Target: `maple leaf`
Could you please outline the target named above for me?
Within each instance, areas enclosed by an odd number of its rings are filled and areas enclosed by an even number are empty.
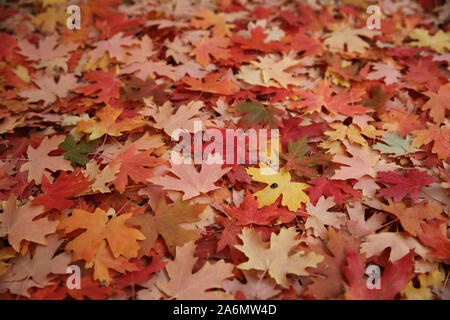
[[[318,264],[317,268],[312,269],[315,273],[319,273],[325,275],[325,277],[313,277],[312,282],[308,287],[304,294],[306,296],[312,296],[318,299],[325,299],[331,297],[335,297],[341,293],[344,288],[343,284],[344,276],[342,269],[346,261],[347,252],[350,248],[357,250],[358,245],[355,238],[347,236],[345,233],[338,231],[333,228],[329,228],[326,234],[327,238],[326,247],[323,248],[314,246],[312,247],[316,252],[325,258]]]
[[[167,263],[166,261],[163,261],[163,256],[159,254],[154,254],[156,255],[152,255],[152,259],[150,263],[143,262],[138,264],[138,270],[130,272],[120,277],[115,281],[114,286],[120,289],[130,286],[138,285],[142,285],[146,281],[150,279],[154,280],[154,276],[152,279],[152,274],[153,274],[164,268]]]
[[[388,199],[389,205],[382,205],[385,211],[393,214],[399,218],[400,222],[404,229],[412,235],[417,237],[417,232],[421,232],[421,223],[427,220],[441,217],[441,213],[443,209],[441,205],[435,202],[422,201],[422,202],[416,204],[412,207],[406,207],[405,203],[401,202],[395,203]]]
[[[380,280],[380,289],[374,288],[369,289],[367,285],[367,279],[364,278],[365,270],[364,262],[360,254],[351,249],[349,249],[347,257],[347,266],[343,267],[343,271],[349,284],[344,284],[346,290],[345,297],[347,299],[362,300],[390,300],[394,299],[398,292],[405,288],[405,287],[414,276],[413,268],[414,264],[412,251],[401,259],[393,263],[389,261],[382,274]]]
[[[413,203],[417,202],[420,192],[421,188],[435,182],[435,178],[428,176],[427,171],[412,170],[408,170],[404,176],[393,172],[377,172],[377,180],[385,184],[390,185],[389,188],[380,189],[378,192],[379,196],[385,199],[394,199],[395,202],[400,202],[408,193],[413,201]]]
[[[412,147],[419,147],[425,144],[433,142],[432,152],[437,154],[439,159],[445,160],[449,157],[450,153],[450,149],[448,146],[450,139],[450,126],[445,126],[439,127],[439,125],[432,124],[428,123],[428,129],[424,130],[418,130],[412,131],[412,134],[416,136],[413,140],[411,144]]]
[[[373,149],[379,150],[383,154],[393,154],[396,156],[403,156],[408,154],[418,152],[422,150],[420,149],[411,147],[412,136],[407,135],[404,140],[399,133],[395,132],[393,133],[389,133],[385,135],[382,138],[378,139],[382,141],[386,144],[381,143],[377,143],[373,145]]]
[[[214,300],[231,299],[233,296],[220,291],[205,291],[211,289],[218,289],[222,288],[222,281],[226,278],[231,277],[234,266],[221,260],[213,264],[207,262],[201,269],[194,273],[192,273],[193,268],[197,260],[194,256],[195,246],[193,240],[183,246],[176,249],[176,258],[168,263],[165,268],[170,279],[168,282],[157,282],[156,286],[168,296],[173,299],[173,298],[181,300],[185,299],[194,300]]]
[[[12,192],[7,201],[2,201],[3,212],[0,216],[0,220],[1,224],[0,229],[0,237],[8,236],[8,240],[12,247],[19,253],[21,249],[21,241],[26,240],[43,245],[47,245],[48,243],[46,236],[55,232],[58,224],[58,221],[50,221],[47,217],[34,220],[46,211],[42,205],[34,206],[28,204],[24,206],[17,206],[15,197]]]
[[[0,251],[0,281],[6,272],[11,264],[6,262],[6,260],[13,258],[16,254],[15,250],[11,247],[7,247],[5,248],[1,248]]]
[[[108,39],[99,41],[95,43],[95,48],[89,52],[90,58],[89,62],[92,64],[96,62],[103,57],[106,52],[108,52],[109,56],[118,60],[119,61],[124,62],[126,57],[126,51],[123,47],[128,47],[134,45],[136,41],[132,36],[126,36],[124,37],[122,32],[120,32]]]
[[[95,160],[91,160],[86,166],[86,171],[85,169],[84,175],[90,179],[88,180],[93,180],[90,187],[93,192],[98,192],[105,193],[112,192],[107,185],[108,184],[116,179],[116,176],[119,172],[121,164],[117,163],[113,165],[106,165],[101,171]]]
[[[368,144],[366,140],[362,135],[364,135],[370,138],[375,138],[381,135],[381,131],[375,129],[375,127],[371,125],[367,125],[363,130],[359,129],[356,125],[351,124],[347,126],[342,124],[330,124],[329,126],[336,131],[326,131],[324,134],[328,136],[331,141],[335,141],[338,140],[343,141],[347,138],[351,143],[357,143],[361,145],[366,145]]]
[[[58,35],[54,34],[39,40],[39,43],[37,47],[26,40],[21,41],[17,44],[20,50],[20,54],[28,58],[28,60],[35,61],[45,60],[46,61],[50,61],[58,58],[67,56],[69,52],[75,50],[79,45],[75,43],[64,44],[58,39]]]
[[[86,154],[92,153],[96,150],[93,144],[85,141],[82,141],[77,144],[73,137],[69,135],[66,138],[64,142],[59,145],[59,148],[68,151],[64,153],[64,159],[71,161],[72,165],[78,164],[84,166],[90,161]]]
[[[289,256],[289,252],[301,242],[295,239],[298,234],[294,228],[282,228],[279,234],[271,233],[270,244],[263,242],[260,234],[249,228],[244,228],[239,236],[243,240],[243,245],[235,245],[236,248],[244,253],[250,259],[246,262],[238,265],[238,269],[247,270],[254,269],[256,270],[267,271],[270,276],[280,285],[286,288],[290,286],[287,278],[287,274],[294,274],[298,276],[305,276],[309,274],[306,269],[312,267],[316,267],[318,263],[323,260],[323,256],[319,255],[314,252],[309,252],[299,251]]]
[[[230,24],[226,23],[227,21],[225,13],[216,13],[210,10],[206,9],[196,10],[195,13],[196,18],[190,19],[190,25],[196,28],[207,29],[212,27],[213,35],[216,37],[223,37],[231,35],[231,30],[234,26],[234,24]]]
[[[352,235],[359,236],[365,236],[368,234],[374,233],[377,230],[382,226],[386,219],[386,214],[382,213],[382,212],[374,214],[366,220],[365,215],[366,210],[365,209],[360,201],[355,201],[346,205],[348,215],[350,219],[346,225],[349,231]]]
[[[311,92],[296,91],[296,94],[304,100],[298,101],[300,108],[305,108],[306,113],[320,112],[322,107],[324,107],[333,114],[340,113],[349,116],[353,116],[356,114],[363,114],[370,109],[358,104],[354,105],[353,102],[358,100],[364,93],[363,91],[343,91],[334,95],[333,96],[334,91],[328,84],[326,80],[322,80]]]
[[[201,167],[200,173],[198,172],[194,165],[185,163],[179,164],[173,164],[169,171],[179,178],[172,177],[167,175],[162,177],[154,177],[147,180],[153,183],[162,186],[164,190],[174,190],[184,192],[183,200],[187,200],[197,196],[204,192],[204,194],[220,188],[213,184],[232,168],[226,168],[222,169],[222,164],[208,164],[204,162]]]
[[[73,259],[74,261],[82,259],[88,262],[92,261],[99,247],[104,239],[108,240],[109,247],[115,259],[121,255],[127,258],[132,258],[137,256],[140,247],[137,241],[145,239],[144,235],[139,230],[125,226],[125,221],[131,218],[131,214],[122,214],[109,219],[105,211],[97,207],[93,213],[80,209],[74,209],[71,216],[63,219],[59,224],[58,229],[63,230],[66,234],[78,229],[86,230],[69,242],[64,249],[74,251]]]
[[[108,104],[111,99],[118,99],[120,96],[120,88],[124,85],[122,81],[116,79],[117,75],[115,71],[92,71],[84,74],[85,79],[90,82],[94,82],[94,84],[90,84],[76,89],[75,92],[84,94],[85,95],[90,95],[94,94],[97,95],[97,99],[94,101],[99,103],[102,102]]]
[[[447,226],[446,222],[444,222],[433,220],[431,220],[426,223],[422,223],[422,230],[418,230],[417,234],[419,239],[421,243],[430,248],[434,250],[428,253],[429,256],[446,261],[450,260],[450,241],[447,237]]]
[[[118,109],[114,108],[107,104],[102,110],[98,111],[96,115],[100,120],[100,121],[93,119],[85,120],[81,120],[77,122],[77,131],[90,134],[89,136],[89,140],[94,140],[99,138],[106,134],[112,136],[121,136],[123,131],[130,131],[137,128],[141,127],[145,124],[142,119],[142,116],[138,116],[131,118],[126,118],[122,120],[116,121],[122,113],[124,109]]]
[[[80,285],[80,289],[75,288],[69,289],[64,285],[63,289],[69,296],[77,300],[82,300],[86,297],[92,300],[104,300],[111,295],[118,291],[109,286],[101,286],[99,282],[94,280],[92,275],[90,274],[81,278]]]
[[[325,177],[319,177],[321,178],[312,179],[307,182],[312,185],[312,186],[307,189],[310,199],[311,203],[316,203],[319,198],[323,195],[327,197],[333,197],[335,202],[339,204],[345,203],[347,198],[352,196],[357,198],[361,198],[361,194],[356,190],[350,186],[344,181],[334,180],[329,180]]]
[[[398,108],[394,108],[389,110],[389,112],[380,116],[381,119],[385,122],[384,126],[391,132],[397,132],[401,137],[405,138],[408,134],[414,130],[421,129],[425,127],[423,123],[419,121],[418,116],[413,114],[409,115],[407,111]]]
[[[311,150],[307,143],[307,137],[302,137],[295,141],[289,141],[287,145],[288,151],[287,153],[282,153],[281,156],[286,162],[285,167],[289,170],[293,170],[299,177],[302,176],[309,177],[307,178],[317,177],[317,173],[316,166],[325,166],[329,163],[333,156],[330,154],[325,154],[321,152],[314,152],[309,156],[305,156]]]
[[[387,248],[391,249],[389,257],[389,261],[394,262],[402,258],[409,253],[411,249],[414,249],[416,254],[425,257],[429,250],[423,246],[414,238],[410,237],[404,232],[383,232],[375,234],[368,235],[365,242],[361,244],[361,252],[366,254],[369,258],[381,254],[381,252]]]
[[[276,288],[276,283],[273,279],[269,278],[261,278],[256,272],[248,271],[241,271],[244,275],[246,280],[245,285],[236,279],[223,281],[223,287],[226,291],[231,293],[236,296],[238,292],[243,293],[247,299],[252,300],[268,300],[278,295],[282,291]]]
[[[136,153],[136,145],[133,145],[126,150],[110,163],[109,166],[113,167],[116,165],[120,165],[118,174],[113,182],[118,191],[123,192],[127,184],[129,176],[135,183],[146,182],[152,176],[153,170],[152,168],[165,163],[164,159],[157,158],[148,155],[148,152]]]
[[[302,191],[310,185],[304,183],[294,182],[291,181],[291,176],[288,170],[284,167],[279,171],[277,172],[267,165],[260,163],[258,168],[249,168],[245,170],[250,176],[251,174],[253,180],[268,184],[267,187],[255,193],[258,200],[259,208],[272,204],[277,200],[280,195],[282,195],[282,205],[287,206],[290,211],[295,211],[302,205],[300,204],[309,202],[309,197]],[[264,169],[267,174],[261,174]]]
[[[0,33],[0,60],[5,61],[6,61],[10,60],[13,54],[13,49],[18,46],[15,37],[12,36],[6,33]]]
[[[409,43],[410,46],[423,47],[429,47],[433,49],[440,54],[444,54],[446,50],[450,50],[450,33],[440,30],[431,36],[427,30],[416,28],[409,35],[410,38],[416,40]]]
[[[276,51],[283,48],[283,42],[279,41],[268,40],[269,35],[267,34],[262,26],[258,26],[250,29],[250,38],[248,39],[240,36],[234,33],[231,38],[233,42],[238,43],[242,49],[252,50],[256,50],[268,53]]]
[[[38,89],[31,89],[22,91],[18,94],[22,97],[27,98],[29,102],[37,102],[41,100],[44,100],[44,105],[48,105],[56,101],[57,98],[63,98],[67,96],[69,91],[74,89],[77,85],[77,80],[74,74],[62,74],[59,78],[58,82],[55,82],[53,76],[45,75],[41,76],[32,81],[40,88]]]
[[[2,293],[6,291],[7,289],[12,294],[18,295],[21,296],[30,297],[30,294],[28,290],[32,288],[40,288],[44,287],[40,285],[35,282],[31,279],[25,279],[21,281],[0,282],[0,292]]]
[[[231,257],[233,263],[238,263],[241,259],[242,253],[233,246],[241,243],[238,236],[241,232],[243,227],[235,224],[233,219],[227,218],[221,216],[217,216],[216,219],[218,223],[224,227],[223,231],[221,233],[220,238],[217,243],[217,247],[216,252],[221,252],[227,248],[229,249]]]
[[[194,121],[201,121],[200,115],[202,113],[200,109],[204,107],[204,103],[201,101],[191,101],[186,105],[181,105],[174,114],[174,107],[169,100],[162,105],[164,106],[152,108],[148,114],[145,110],[142,114],[152,116],[156,122],[155,127],[159,129],[163,129],[170,137],[174,131],[179,129],[186,130],[190,132],[194,132]],[[151,103],[150,105],[152,107],[154,106]]]
[[[135,73],[136,77],[142,80],[142,81],[146,81],[149,77],[152,78],[156,78],[156,74],[170,78],[168,79],[176,80],[176,73],[173,66],[166,64],[166,62],[159,61],[153,62],[155,61],[146,61],[142,63],[135,63],[128,66],[120,71],[122,75],[123,74]]]
[[[227,214],[232,218],[236,219],[236,225],[251,225],[255,224],[260,225],[269,225],[278,217],[277,208],[277,204],[265,207],[261,210],[258,209],[258,203],[255,197],[247,191],[244,200],[240,205],[239,208],[233,207],[228,208],[224,206],[223,207]]]
[[[62,6],[58,7],[49,7],[46,11],[41,13],[35,17],[32,21],[35,25],[40,26],[41,30],[46,31],[51,31],[56,29],[57,25],[65,25],[67,17],[66,8]]]
[[[427,274],[419,274],[417,278],[420,285],[418,289],[414,287],[413,281],[410,281],[407,285],[400,293],[405,294],[408,300],[433,300],[434,297],[432,291],[433,287],[438,287],[443,285],[445,278],[445,273],[439,270],[435,270]]]
[[[134,271],[139,270],[135,264],[128,262],[125,258],[121,256],[115,257],[111,254],[111,251],[107,248],[107,244],[105,240],[102,240],[99,245],[92,260],[86,263],[86,268],[94,267],[94,272],[93,274],[94,280],[99,280],[103,284],[109,284],[112,280],[112,278],[108,270],[108,269],[112,269],[120,273],[124,273],[128,271]]]
[[[57,235],[52,235],[47,237],[48,244],[44,246],[38,245],[32,257],[29,250],[26,255],[17,257],[11,260],[13,266],[5,275],[1,280],[5,282],[16,281],[22,281],[26,279],[31,279],[38,285],[46,286],[52,283],[48,275],[66,274],[66,269],[71,261],[71,254],[68,252],[64,252],[55,256],[56,251],[65,240],[59,240]]]
[[[380,34],[380,32],[375,30],[371,30],[367,28],[357,29],[353,29],[349,27],[343,27],[341,29],[325,35],[326,40],[324,42],[325,45],[329,46],[331,51],[344,51],[345,46],[350,54],[354,52],[359,53],[364,53],[369,46],[367,43],[360,38],[361,37],[373,38],[375,36]]]
[[[229,50],[226,49],[230,44],[230,40],[227,38],[223,38],[217,37],[209,38],[208,36],[204,36],[200,42],[196,43],[194,51],[193,50],[193,55],[195,55],[197,62],[205,68],[210,62],[210,56],[214,57],[216,60],[223,59],[227,59],[231,57]]]
[[[271,106],[265,106],[259,103],[255,102],[245,102],[238,105],[234,108],[235,112],[242,115],[241,119],[239,120],[239,124],[241,124],[245,127],[251,127],[256,124],[268,124],[271,128],[275,128],[279,127],[280,121],[279,117],[283,112],[282,110],[275,108]]]
[[[368,74],[367,79],[372,80],[379,80],[383,78],[386,85],[390,85],[398,82],[402,75],[394,66],[391,62],[387,62],[389,63],[375,63],[371,66],[377,71],[372,72]]]
[[[199,214],[203,212],[206,207],[204,204],[196,204],[190,205],[186,202],[179,200],[170,205],[167,204],[163,195],[156,206],[154,215],[146,213],[130,218],[127,222],[127,224],[140,227],[141,232],[145,235],[145,240],[140,242],[141,248],[140,255],[147,255],[154,246],[159,234],[163,237],[170,252],[174,255],[176,247],[180,247],[192,240],[197,240],[200,236],[196,231],[184,229],[180,224],[200,221]]]
[[[89,188],[90,182],[82,175],[80,169],[70,174],[63,172],[61,174],[53,183],[50,183],[47,178],[43,175],[41,188],[44,193],[38,195],[32,202],[33,204],[38,205],[42,204],[48,209],[55,208],[62,211],[73,206],[74,201],[69,199],[78,195],[85,191]]]
[[[319,199],[315,206],[310,203],[306,203],[306,212],[310,215],[307,219],[305,225],[305,229],[312,229],[314,235],[321,238],[325,238],[326,230],[325,225],[332,226],[338,229],[345,223],[345,214],[338,212],[327,211],[334,206],[336,205],[332,198],[327,198],[326,200],[324,196],[319,198]]]
[[[199,91],[211,93],[215,94],[228,95],[233,95],[239,90],[239,86],[232,80],[220,73],[210,73],[200,80],[188,76],[183,79],[183,82],[187,84],[190,87],[186,87],[186,90]]]
[[[304,136],[309,138],[318,137],[322,136],[323,132],[327,129],[328,125],[324,122],[320,123],[314,123],[309,125],[301,126],[299,125],[304,121],[300,118],[291,118],[287,119],[283,119],[283,125],[281,129],[282,137],[281,141],[284,148],[290,140],[295,141]]]
[[[41,142],[41,143],[37,149],[32,148],[29,144],[27,151],[29,161],[21,166],[20,172],[28,171],[28,182],[35,181],[36,184],[40,184],[43,175],[50,179],[51,179],[50,173],[46,169],[53,171],[63,170],[64,171],[74,171],[68,160],[64,160],[62,156],[47,156],[50,152],[58,148],[59,144],[64,140],[64,136],[54,136],[49,139],[47,135]]]
[[[372,177],[376,177],[376,172],[374,168],[378,161],[380,157],[377,153],[373,151],[366,145],[362,146],[357,146],[344,141],[344,145],[347,147],[347,151],[353,156],[352,158],[342,155],[335,155],[333,158],[333,162],[347,165],[336,171],[332,178],[338,180],[359,179],[365,175],[368,175]]]
[[[439,89],[437,93],[432,91],[429,91],[422,93],[430,98],[422,107],[422,110],[430,110],[429,113],[434,122],[438,124],[444,122],[445,118],[445,114],[447,110],[450,110],[450,83],[446,84],[447,85],[442,85]]]
[[[290,85],[298,86],[301,85],[301,81],[285,70],[289,69],[302,63],[301,61],[293,59],[291,55],[284,56],[280,61],[273,55],[270,54],[264,57],[258,57],[258,61],[251,61],[251,65],[243,65],[240,69],[240,73],[236,75],[236,79],[240,79],[248,83],[254,85],[258,85],[266,87],[271,87],[286,88]]]

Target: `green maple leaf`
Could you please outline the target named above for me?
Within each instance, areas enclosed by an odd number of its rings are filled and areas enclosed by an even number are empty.
[[[64,142],[59,145],[60,148],[67,151],[64,154],[64,159],[71,161],[72,164],[76,164],[83,165],[87,164],[91,160],[84,154],[90,153],[96,151],[94,146],[91,142],[81,141],[78,145],[72,136],[67,136]]]
[[[317,176],[317,172],[316,167],[320,165],[326,166],[332,159],[332,155],[321,152],[316,152],[307,157],[306,154],[311,150],[307,143],[307,137],[302,137],[295,141],[289,141],[287,146],[288,152],[281,155],[284,160],[287,161],[285,167],[290,170],[294,170],[295,174],[298,176],[304,176],[310,178]]]
[[[411,147],[412,136],[408,136],[404,139],[397,133],[390,133],[380,139],[383,143],[377,143],[372,147],[377,150],[378,150],[383,154],[395,154],[396,156],[400,156],[421,151],[421,149]]]
[[[278,128],[280,120],[275,116],[282,113],[282,111],[277,109],[270,106],[265,106],[259,103],[255,102],[246,102],[239,105],[235,108],[237,113],[243,114],[240,121],[243,125],[251,127],[257,124],[268,124],[272,128]]]

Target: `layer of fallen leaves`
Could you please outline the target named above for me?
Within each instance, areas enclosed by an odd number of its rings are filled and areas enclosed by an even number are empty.
[[[0,201],[0,299],[449,299],[450,291],[447,285],[450,259],[449,221],[450,91],[450,50],[449,4],[444,1],[381,0],[381,30],[367,29],[367,1],[331,1],[163,0],[78,0],[82,15],[80,30],[66,28],[66,0],[19,1],[0,5]],[[203,121],[203,129],[279,129],[281,138],[280,171],[274,171],[267,163],[249,164],[176,164],[169,161],[174,142],[169,136],[179,128],[194,134],[194,121]],[[382,271],[379,288],[368,288],[366,267],[375,263]],[[81,289],[67,288],[69,264],[81,268]],[[273,171],[271,175],[261,175],[259,168]],[[228,140],[223,152],[241,151],[228,149]]]

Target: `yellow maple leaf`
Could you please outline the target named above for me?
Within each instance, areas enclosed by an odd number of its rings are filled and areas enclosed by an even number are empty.
[[[373,125],[368,125],[362,130],[356,126],[352,124],[351,123],[349,126],[339,123],[328,125],[336,131],[326,131],[324,134],[329,136],[331,141],[339,140],[340,141],[344,141],[347,136],[349,141],[353,143],[357,143],[361,145],[367,145],[367,141],[365,139],[362,134],[370,138],[374,138],[382,135],[381,131],[377,130]]]
[[[310,267],[314,268],[323,260],[323,256],[319,255],[314,252],[305,253],[304,251],[296,252],[290,256],[289,253],[301,242],[295,239],[298,234],[294,227],[287,229],[283,227],[278,235],[271,233],[270,245],[261,239],[261,234],[250,228],[244,228],[239,236],[243,240],[243,245],[235,245],[236,248],[244,253],[250,259],[246,262],[238,265],[238,269],[247,270],[252,269],[266,271],[277,283],[286,288],[290,286],[287,278],[287,274],[294,274],[300,276],[305,276],[309,274],[305,269]]]
[[[65,25],[68,15],[64,6],[58,7],[49,7],[45,12],[41,13],[35,17],[32,21],[36,26],[40,27],[42,31],[52,31],[56,29],[57,24]]]
[[[432,37],[427,30],[416,28],[409,36],[417,41],[410,42],[408,45],[418,47],[429,47],[433,49],[440,54],[444,54],[446,50],[450,50],[450,32],[445,32],[440,30],[435,34]]]
[[[437,286],[442,288],[445,277],[445,273],[439,270],[435,270],[428,274],[422,274],[418,275],[418,279],[420,283],[420,288],[415,288],[413,283],[414,282],[410,281],[402,292],[402,294],[405,294],[408,300],[433,300],[432,287]]]
[[[310,201],[309,197],[302,191],[310,186],[310,185],[304,183],[294,182],[291,181],[291,176],[288,170],[284,168],[277,172],[267,165],[260,163],[260,168],[249,168],[245,170],[250,176],[251,174],[253,180],[268,184],[267,187],[255,193],[258,203],[258,208],[272,204],[277,200],[280,195],[282,195],[282,205],[287,206],[290,211],[296,211],[301,205],[301,203],[306,203]],[[271,173],[262,175],[262,170],[268,170],[264,173]]]

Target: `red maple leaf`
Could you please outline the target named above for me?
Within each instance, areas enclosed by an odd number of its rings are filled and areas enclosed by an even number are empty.
[[[324,107],[329,111],[334,114],[340,113],[349,116],[353,116],[357,114],[364,114],[370,109],[358,104],[353,104],[360,99],[365,92],[364,90],[359,89],[351,91],[345,91],[335,94],[334,90],[329,86],[327,80],[322,80],[312,91],[306,92],[298,90],[295,93],[304,100],[298,101],[294,104],[308,113],[320,112],[322,107]]]
[[[308,193],[311,203],[315,204],[319,198],[323,195],[327,197],[334,197],[334,201],[338,204],[342,204],[346,202],[346,198],[347,199],[353,196],[357,198],[361,198],[360,192],[356,190],[352,187],[348,185],[346,181],[338,180],[329,180],[325,177],[320,177],[320,178],[308,180],[308,184],[314,185],[306,190]]]
[[[0,60],[4,61],[8,61],[12,57],[13,53],[13,49],[17,46],[17,43],[14,37],[8,34],[4,33],[0,33]]]
[[[116,79],[117,75],[115,71],[92,71],[84,74],[84,78],[89,81],[95,83],[88,85],[84,86],[73,91],[78,93],[82,93],[87,96],[96,93],[97,97],[98,98],[94,101],[99,103],[101,102],[108,103],[112,98],[117,99],[120,97],[120,87],[124,86],[121,81]]]
[[[380,284],[379,289],[375,287],[370,290],[368,286],[368,279],[364,279],[365,270],[364,261],[360,254],[351,249],[348,250],[347,261],[347,265],[342,268],[349,285],[344,284],[346,291],[345,295],[346,299],[359,300],[390,300],[395,299],[396,295],[405,287],[414,276],[413,268],[414,266],[414,262],[413,258],[414,254],[413,250],[402,258],[394,263],[388,261],[388,262],[381,275]]]
[[[322,136],[323,132],[327,130],[328,126],[327,122],[316,123],[309,125],[304,126],[300,126],[303,120],[302,118],[290,118],[288,119],[283,119],[283,125],[280,131],[281,131],[282,136],[281,140],[284,150],[287,145],[288,141],[297,141],[301,137],[306,136],[310,138],[313,137],[317,137]]]
[[[377,172],[377,180],[381,182],[389,185],[389,187],[378,190],[378,196],[382,197],[385,199],[391,199],[393,198],[395,202],[399,202],[408,194],[409,194],[414,204],[417,201],[420,194],[420,189],[423,187],[435,182],[435,178],[428,176],[427,171],[420,171],[415,169],[413,170],[408,170],[405,176],[392,172]]]
[[[116,287],[120,289],[130,286],[142,284],[146,281],[151,278],[152,274],[163,268],[167,263],[167,261],[162,261],[163,256],[158,254],[152,256],[152,262],[145,266],[140,266],[139,265],[140,269],[136,271],[130,272],[118,278],[114,285]]]
[[[258,26],[258,27],[251,29],[250,34],[251,32],[251,38],[249,39],[239,36],[235,34],[231,37],[232,41],[240,45],[240,48],[250,50],[255,50],[265,52],[267,53],[283,49],[283,43],[279,41],[275,41],[265,42],[265,40],[268,36],[264,31],[262,27]]]
[[[128,182],[128,176],[136,183],[144,182],[146,183],[148,179],[152,177],[153,170],[152,168],[165,162],[165,160],[151,156],[145,152],[135,153],[136,147],[134,144],[121,154],[114,160],[110,163],[111,167],[120,162],[120,170],[113,183],[118,191],[123,192]]]
[[[56,179],[54,183],[50,183],[44,174],[42,178],[42,190],[44,193],[38,195],[32,202],[34,205],[43,204],[48,209],[56,208],[61,211],[73,206],[74,202],[73,200],[67,199],[77,195],[86,190],[92,182],[88,181],[88,178],[83,176],[81,173],[81,168],[69,174],[62,172],[60,176]]]
[[[223,206],[224,210],[233,218],[236,219],[236,225],[242,225],[240,226],[257,224],[258,225],[270,225],[278,217],[277,208],[277,204],[275,203],[269,206],[266,206],[261,209],[258,209],[258,203],[254,195],[251,194],[247,191],[243,202],[241,203],[239,208],[233,207],[229,207]]]
[[[430,220],[425,224],[424,222],[421,226],[424,232],[419,232],[418,235],[419,240],[426,246],[434,250],[430,253],[428,255],[436,258],[444,260],[448,262],[450,259],[450,241],[447,237],[447,222],[438,221],[434,220]]]

